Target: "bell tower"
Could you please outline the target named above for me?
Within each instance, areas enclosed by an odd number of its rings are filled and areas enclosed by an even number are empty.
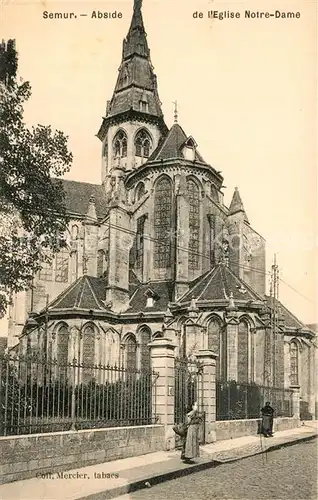
[[[142,0],[134,0],[133,13],[129,31],[123,42],[122,58],[114,91],[111,100],[107,101],[106,112],[97,136],[102,141],[102,181],[107,194],[116,188],[119,178],[142,165],[156,148],[162,135],[166,134],[167,130],[164,120],[157,88],[157,79],[153,71],[141,9]]]

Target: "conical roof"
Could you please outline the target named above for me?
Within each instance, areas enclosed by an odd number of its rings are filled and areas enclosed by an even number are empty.
[[[248,222],[248,220],[243,204],[238,188],[236,187],[233,195],[231,203],[229,209],[229,215],[233,215],[237,213],[242,212],[244,215],[246,221]]]

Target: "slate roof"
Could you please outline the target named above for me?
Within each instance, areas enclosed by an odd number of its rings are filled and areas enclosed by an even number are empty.
[[[83,276],[79,278],[72,284],[54,300],[48,306],[50,311],[79,309],[84,310],[107,310],[103,302],[106,296],[106,283],[105,279],[88,276]]]
[[[264,299],[259,295],[247,284],[237,276],[234,273],[229,267],[223,264],[219,264],[200,278],[198,278],[191,283],[189,291],[184,294],[178,302],[183,303],[190,302],[193,298],[199,301],[227,300],[232,292],[234,300],[243,301],[253,300],[254,301],[261,301]]]
[[[66,210],[71,213],[85,216],[87,212],[90,198],[94,195],[96,211],[98,219],[104,218],[107,212],[108,207],[104,190],[101,185],[75,181],[71,180],[61,179],[65,195]]]
[[[98,278],[85,275],[79,278],[48,305],[49,311],[84,310],[104,311],[109,310],[105,303],[107,281],[103,278]],[[168,304],[172,298],[173,285],[169,282],[153,282],[145,284],[141,284],[132,270],[130,276],[129,290],[130,298],[130,306],[126,313],[151,312],[166,311]],[[147,297],[145,294],[148,290],[152,291],[155,297],[154,306],[150,308],[146,307]]]
[[[310,330],[310,328],[303,323],[292,313],[279,301],[278,300],[276,301],[278,309],[280,309],[282,314],[284,315],[285,325],[290,328],[300,330],[298,329],[305,330]],[[272,298],[268,296],[265,296],[266,302],[268,307],[272,307]]]
[[[126,311],[130,313],[135,312],[166,312],[168,304],[172,300],[173,284],[167,281],[163,281],[161,282],[152,282],[145,284],[141,284],[135,291],[130,300],[130,308]],[[156,297],[153,307],[146,307],[147,299],[145,294],[147,290],[151,290]]]
[[[184,131],[178,123],[175,123],[171,128],[164,139],[153,152],[148,161],[164,160],[175,158],[185,159],[182,152],[182,148],[187,139],[187,136]],[[200,162],[205,163],[203,159],[196,149],[195,155],[195,159]]]

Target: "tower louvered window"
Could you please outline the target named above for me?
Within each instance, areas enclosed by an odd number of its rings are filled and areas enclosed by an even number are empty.
[[[126,157],[127,155],[127,137],[124,131],[120,130],[116,135],[114,138],[113,145],[114,157]]]
[[[135,139],[135,152],[136,156],[145,157],[149,157],[152,146],[152,142],[149,134],[143,129],[138,132]]]
[[[165,268],[171,264],[171,241],[172,209],[172,186],[170,180],[164,176],[157,182],[155,190],[154,207],[155,205],[154,214],[155,241],[154,244],[154,268]]]
[[[189,269],[194,270],[199,268],[199,249],[200,227],[200,210],[199,189],[196,183],[191,179],[187,181],[187,187],[189,203],[189,265]]]

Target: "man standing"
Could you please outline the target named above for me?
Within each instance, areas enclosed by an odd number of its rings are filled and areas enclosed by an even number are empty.
[[[274,412],[275,410],[270,406],[270,402],[266,401],[265,406],[261,409],[262,419],[262,432],[265,438],[266,437],[272,437],[273,435],[273,418]]]

